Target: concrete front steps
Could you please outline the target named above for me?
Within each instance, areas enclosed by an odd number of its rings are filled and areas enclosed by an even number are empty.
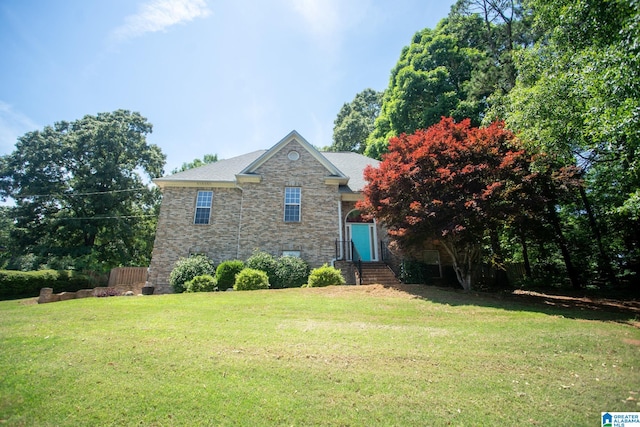
[[[362,285],[375,284],[381,284],[387,286],[391,286],[400,284],[400,281],[395,276],[392,270],[384,263],[372,262],[362,262]],[[360,284],[359,275],[356,268],[356,284]]]

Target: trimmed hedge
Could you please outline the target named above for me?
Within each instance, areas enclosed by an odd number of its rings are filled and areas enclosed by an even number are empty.
[[[199,254],[195,255],[192,255],[188,258],[180,258],[174,265],[169,278],[169,282],[175,293],[183,293],[186,289],[186,282],[191,281],[195,276],[208,275],[215,276],[216,268],[212,260],[204,255]]]
[[[246,267],[243,261],[237,260],[223,261],[216,269],[216,282],[217,286],[220,291],[224,291],[230,288],[232,288],[235,283],[236,275],[240,272]]]
[[[328,264],[324,264],[323,266],[312,270],[310,274],[308,279],[308,283],[305,287],[318,287],[331,286],[344,285],[345,281],[340,270],[330,266]]]
[[[256,250],[253,254],[246,262],[245,267],[266,272],[269,279],[270,288],[275,289],[291,287],[299,287],[306,283],[309,272],[308,264],[302,259],[298,257],[288,256],[282,256],[277,258],[267,252]]]
[[[53,288],[55,293],[64,292],[74,292],[82,289],[93,288],[92,279],[88,276],[74,271],[60,270],[46,270],[25,272],[21,271],[0,270],[0,299],[15,299],[20,298],[35,297],[39,295],[41,289],[46,287]]]
[[[279,288],[300,287],[306,283],[309,275],[309,266],[304,260],[298,257],[288,256],[283,256],[277,259],[276,274],[276,282],[272,283],[270,277],[271,288]]]
[[[234,285],[233,289],[237,291],[246,290],[250,290],[269,289],[269,280],[267,275],[264,271],[248,268],[244,268],[236,277],[236,281]]]
[[[245,267],[248,268],[262,271],[267,274],[270,284],[277,284],[277,277],[276,273],[277,267],[277,261],[275,257],[268,253],[263,251],[256,250],[249,259],[246,260]]]
[[[185,292],[212,292],[216,289],[214,277],[210,275],[201,275],[195,277],[191,280],[185,283]]]

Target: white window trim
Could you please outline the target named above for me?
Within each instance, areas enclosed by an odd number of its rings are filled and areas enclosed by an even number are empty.
[[[209,225],[211,221],[211,217],[213,200],[213,191],[209,190],[199,190],[196,194],[195,208],[194,212],[193,223],[195,225]],[[198,209],[209,209],[209,214],[206,220],[206,223],[200,223],[196,222],[197,217]],[[198,206],[200,194],[205,192],[211,194],[210,202],[208,206]]]
[[[288,223],[298,223],[302,222],[302,188],[298,186],[286,186],[284,192],[283,222]],[[287,203],[287,189],[299,189],[299,203]],[[287,206],[298,206],[298,221],[287,220],[286,215]]]

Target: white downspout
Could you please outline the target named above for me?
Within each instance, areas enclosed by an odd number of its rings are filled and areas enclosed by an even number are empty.
[[[338,219],[339,241],[339,257],[342,261],[344,259],[343,248],[343,237],[342,216],[342,209],[341,205],[342,201],[343,200],[339,199],[338,204]]]
[[[240,248],[241,228],[242,222],[243,210],[243,206],[244,192],[243,188],[239,186],[236,183],[235,187],[238,188],[241,192],[241,200],[239,216],[238,230],[237,245],[237,250],[236,259],[239,259],[240,255],[239,256]]]

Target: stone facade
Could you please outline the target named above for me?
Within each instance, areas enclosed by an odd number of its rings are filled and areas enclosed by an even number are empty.
[[[301,257],[314,268],[335,259],[335,242],[341,238],[340,229],[344,227],[342,218],[353,203],[342,203],[338,180],[327,179],[330,173],[309,148],[294,138],[270,153],[270,157],[251,172],[259,179],[239,179],[233,184],[216,182],[192,184],[181,186],[173,183],[163,188],[163,196],[148,279],[156,288],[156,293],[170,292],[169,275],[176,261],[191,254],[204,253],[216,263],[232,259],[246,260],[257,249],[279,256],[285,251],[298,251]],[[285,187],[301,187],[301,222],[284,222],[284,199]],[[194,224],[196,198],[199,190],[213,191],[213,200],[209,224],[203,225]],[[291,159],[288,154],[294,150],[300,155]]]
[[[148,277],[148,281],[155,286],[161,292],[169,292],[169,275],[176,261],[180,258],[199,253],[206,254],[218,263],[223,260],[236,259],[238,255],[238,242],[239,216],[242,197],[242,191],[237,188],[193,188],[169,187],[163,191],[163,199],[158,220],[156,235]],[[213,190],[213,200],[210,221],[207,225],[194,224],[195,205],[198,190]]]
[[[262,176],[262,182],[243,184],[244,198],[240,230],[239,259],[246,259],[257,249],[264,250],[278,256],[284,251],[299,251],[301,255],[313,268],[329,261],[334,257],[339,225],[338,206],[340,199],[338,185],[324,183],[328,171],[310,153],[294,141],[278,152],[267,162],[255,171]],[[284,222],[284,199],[285,187],[301,187],[301,222]],[[299,160],[290,160],[287,156],[292,149],[299,153]]]

